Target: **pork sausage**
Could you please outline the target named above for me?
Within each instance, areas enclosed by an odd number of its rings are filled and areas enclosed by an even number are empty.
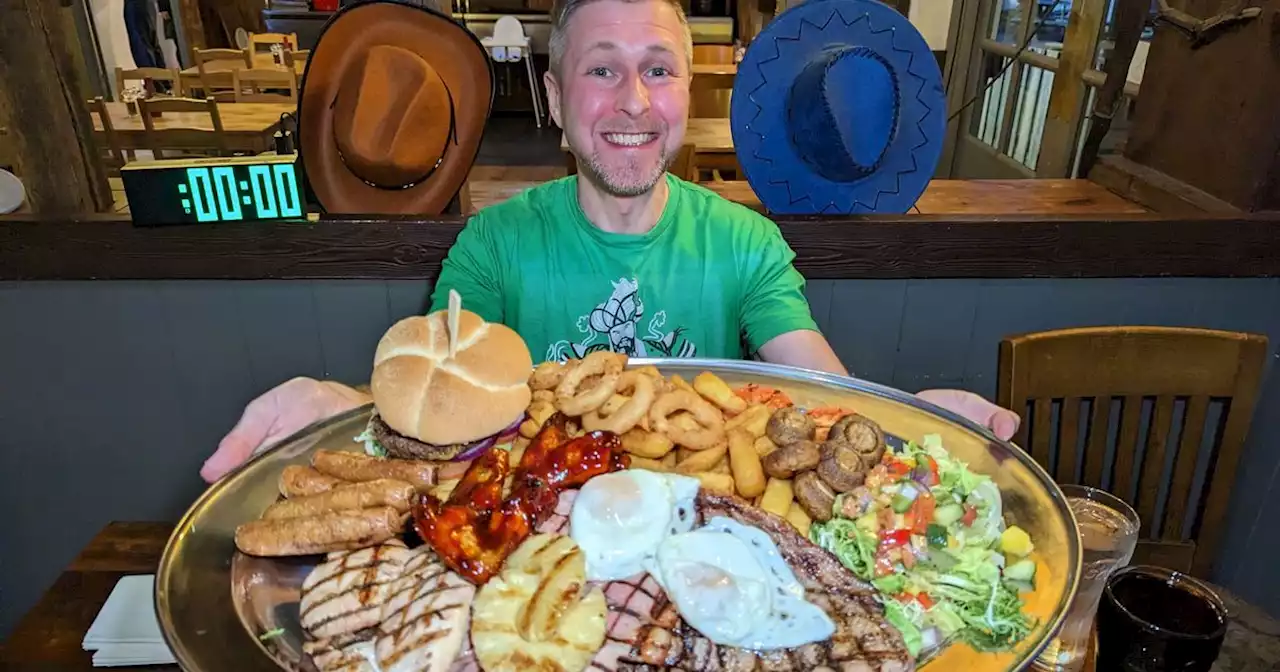
[[[326,450],[318,450],[313,457],[312,466],[322,473],[348,481],[368,481],[382,479],[395,479],[410,483],[420,492],[425,492],[436,483],[437,464],[428,461],[379,458],[358,453]]]
[[[390,506],[351,511],[339,511],[305,517],[250,521],[236,528],[235,543],[240,551],[249,555],[269,557],[321,554],[341,550],[352,550],[378,544],[396,537],[402,530],[407,517]]]
[[[302,465],[290,465],[283,470],[279,482],[279,489],[282,495],[288,498],[312,495],[327,491],[338,485],[346,483],[341,479],[324,474],[311,467]]]
[[[282,500],[271,505],[263,514],[264,519],[294,518],[336,511],[361,509],[389,505],[404,514],[410,510],[415,492],[414,486],[406,482],[390,479],[380,479],[372,481],[339,485],[327,491],[311,495]]]

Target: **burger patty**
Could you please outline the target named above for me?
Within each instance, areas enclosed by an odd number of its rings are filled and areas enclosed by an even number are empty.
[[[373,433],[379,444],[386,450],[388,457],[403,459],[415,459],[440,461],[451,460],[463,452],[468,446],[464,444],[455,444],[442,446],[425,443],[398,433],[383,421],[379,415],[374,414],[370,422]]]

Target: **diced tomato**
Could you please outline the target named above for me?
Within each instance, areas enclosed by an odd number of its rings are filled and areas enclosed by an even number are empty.
[[[876,555],[874,566],[874,572],[877,577],[887,576],[895,573],[894,563],[891,557],[886,552],[881,552]]]
[[[899,460],[895,460],[886,464],[889,475],[895,479],[900,479],[910,473],[911,469],[911,466]]]
[[[964,513],[961,519],[961,523],[967,527],[972,525],[976,520],[977,514],[976,506],[971,505],[966,505],[964,508]]]
[[[904,604],[908,604],[916,599],[914,595],[905,592],[897,595],[895,597],[896,600]]]
[[[927,461],[931,475],[931,481],[926,484],[930,487],[937,486],[940,482],[939,468],[937,462],[933,457],[926,455],[925,458]]]
[[[907,529],[898,529],[894,530],[886,530],[881,532],[880,537],[880,548],[890,548],[903,546],[910,543],[911,534],[911,530]]]
[[[936,501],[930,492],[921,492],[912,503],[906,514],[905,525],[914,534],[926,534],[928,526],[932,521],[936,507]]]
[[[925,610],[931,609],[935,603],[927,593],[917,593],[915,598]]]

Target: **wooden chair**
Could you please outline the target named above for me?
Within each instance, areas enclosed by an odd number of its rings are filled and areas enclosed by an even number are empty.
[[[282,45],[285,53],[298,48],[299,44],[296,33],[249,33],[249,44],[247,48],[248,57],[251,63],[256,62],[265,51],[265,56],[270,57],[270,46],[278,44]]]
[[[100,137],[102,138],[100,156],[104,167],[109,175],[115,175],[123,165],[134,158],[132,153],[123,149],[119,136],[115,130],[105,99],[100,95],[88,101],[89,110],[98,117],[103,129]]]
[[[298,63],[305,64],[311,54],[310,50],[286,50],[284,53],[284,65],[290,69],[294,69]]]
[[[212,97],[221,102],[234,102],[233,78],[232,74],[235,70],[254,67],[249,49],[197,49],[194,54],[201,87],[206,97]],[[218,64],[217,68],[209,67],[214,63]]]
[[[255,68],[233,71],[234,103],[251,102],[264,102],[268,103],[291,102],[297,103],[298,97],[298,78],[292,69]],[[278,91],[288,91],[282,94]]]
[[[138,68],[129,70],[119,67],[115,67],[115,99],[118,103],[123,100],[123,94],[128,81],[142,81],[147,97],[155,97],[158,93],[155,86],[156,81],[169,82],[171,89],[163,95],[184,96],[184,88],[181,81],[180,71],[175,69],[153,68]]]
[[[999,348],[998,404],[1023,414],[1024,421],[1016,439],[1059,483],[1101,487],[1132,504],[1143,522],[1133,562],[1156,564],[1207,578],[1215,559],[1239,458],[1249,428],[1268,348],[1266,336],[1201,329],[1153,327],[1093,327],[1035,333],[1003,339]]]
[[[186,98],[139,99],[139,113],[143,119],[145,143],[157,159],[174,158],[175,149],[178,155],[195,153],[219,155],[226,152],[225,133],[217,102],[212,96],[203,100]],[[156,130],[153,112],[170,113],[204,113],[209,114],[211,131],[189,126],[178,129]]]

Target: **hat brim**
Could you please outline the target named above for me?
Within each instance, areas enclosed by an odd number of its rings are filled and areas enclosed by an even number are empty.
[[[434,10],[390,0],[377,0],[348,6],[333,16],[326,24],[309,57],[302,82],[298,124],[300,157],[313,192],[326,212],[366,214],[440,214],[465,182],[478,152],[493,101],[492,66],[479,40],[466,28]],[[451,93],[454,104],[456,145],[451,138],[439,166],[423,181],[402,189],[388,189],[370,185],[345,166],[333,136],[333,104],[346,70],[359,65],[361,55],[374,45],[393,45],[418,54],[435,69]]]
[[[730,113],[733,142],[745,177],[767,210],[780,214],[904,213],[913,206],[932,178],[941,154],[946,126],[946,101],[939,64],[922,36],[899,11],[873,0],[810,0],[792,7],[773,19],[751,44],[738,67]],[[843,46],[872,48],[891,68],[899,85],[900,111],[896,128],[879,167],[872,175],[850,182],[835,182],[815,172],[796,151],[788,133],[787,108],[791,83],[808,62],[821,52]]]

